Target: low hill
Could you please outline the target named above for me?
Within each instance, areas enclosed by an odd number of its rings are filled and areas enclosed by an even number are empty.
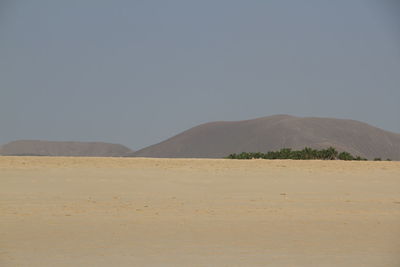
[[[61,142],[49,141],[27,140],[17,140],[4,145],[0,149],[0,155],[15,155],[38,156],[86,156],[109,157],[113,157],[124,156],[128,153],[132,153],[133,151],[123,145],[98,142]]]
[[[301,149],[306,146],[318,149],[326,148],[332,146],[341,151],[347,151],[354,155],[372,159],[376,157],[387,159],[400,160],[400,134],[389,132],[358,121],[331,118],[297,117],[286,115],[276,115],[250,120],[213,122],[200,125],[183,132],[167,140],[143,149],[128,155],[139,157],[202,158],[221,158],[233,153],[248,152],[261,152],[274,151],[284,148]]]

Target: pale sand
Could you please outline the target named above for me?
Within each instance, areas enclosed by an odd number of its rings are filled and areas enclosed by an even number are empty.
[[[319,266],[380,266],[400,267],[400,162],[287,161],[252,160],[248,161],[220,160],[101,158],[0,157],[0,266]]]

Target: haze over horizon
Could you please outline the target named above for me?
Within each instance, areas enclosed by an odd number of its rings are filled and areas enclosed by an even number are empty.
[[[389,131],[400,133],[400,34],[399,5],[392,1],[276,1],[167,1],[54,1],[39,0],[35,2],[16,0],[0,2],[0,145],[18,139],[33,139],[63,141],[100,141],[124,144],[135,150],[156,143],[199,124],[212,121],[236,121],[278,114],[287,114],[298,116],[329,117],[358,120]]]

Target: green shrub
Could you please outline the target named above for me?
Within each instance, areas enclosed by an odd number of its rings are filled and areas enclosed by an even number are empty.
[[[339,153],[338,158],[340,160],[354,160],[354,157],[349,153],[344,151],[344,152]]]
[[[293,150],[289,148],[283,148],[278,151],[270,151],[266,153],[256,152],[243,152],[239,154],[231,154],[226,158],[231,159],[282,159],[305,160],[319,159],[324,160],[333,160],[337,159],[342,160],[352,160],[363,161],[368,159],[359,156],[355,157],[348,152],[344,151],[340,153],[334,148],[332,147],[325,149],[318,150],[307,147],[301,150]]]

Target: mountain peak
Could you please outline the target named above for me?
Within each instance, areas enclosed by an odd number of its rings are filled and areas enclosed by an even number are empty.
[[[400,134],[393,133],[380,129],[359,121],[343,119],[310,117],[299,117],[283,114],[248,120],[213,122],[200,125],[192,128],[162,142],[130,154],[132,156],[145,157],[220,158],[233,153],[248,152],[265,152],[284,148],[301,149],[307,146],[317,149],[333,146],[340,151],[347,151],[355,155],[371,159],[375,157],[388,158],[395,160],[400,160]]]

